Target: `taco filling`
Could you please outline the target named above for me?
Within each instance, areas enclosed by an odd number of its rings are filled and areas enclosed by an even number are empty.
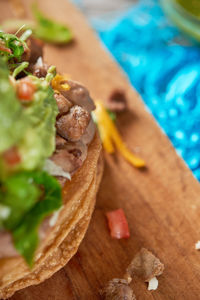
[[[27,30],[19,36],[0,32],[0,240],[0,258],[22,255],[28,264],[32,265],[35,252],[41,240],[45,237],[45,233],[49,227],[54,226],[62,205],[62,188],[67,180],[81,167],[87,156],[88,146],[93,139],[96,128],[91,117],[91,112],[95,107],[86,88],[74,81],[56,72],[56,68],[43,62],[43,43],[31,36],[31,31]]]

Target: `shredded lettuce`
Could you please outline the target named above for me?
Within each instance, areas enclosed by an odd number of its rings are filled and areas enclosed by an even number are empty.
[[[39,242],[38,231],[39,226],[46,216],[59,209],[62,205],[61,186],[54,177],[43,171],[33,171],[31,172],[25,171],[23,172],[17,173],[7,178],[0,189],[0,202],[2,207],[9,209],[9,213],[6,218],[0,214],[0,223],[4,229],[9,230],[13,236],[14,244],[17,250],[31,267],[33,263],[34,254]]]

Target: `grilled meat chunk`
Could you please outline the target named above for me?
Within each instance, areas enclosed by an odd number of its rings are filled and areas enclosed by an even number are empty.
[[[88,111],[90,113],[93,109],[94,111],[95,107],[94,103],[90,97],[88,90],[83,86],[79,83],[75,81],[69,80],[67,81],[68,85],[69,83],[70,89],[66,91],[64,91],[60,92],[67,98],[75,105],[78,105],[82,107]]]
[[[52,161],[58,165],[61,166],[64,171],[69,173],[72,174],[82,165],[85,160],[87,156],[87,146],[80,141],[78,142],[70,143],[68,142],[64,139],[58,136],[56,138],[56,150],[51,158]]]
[[[72,103],[66,98],[61,94],[59,93],[55,93],[54,96],[56,100],[58,106],[59,112],[58,116],[56,117],[58,118],[64,114],[68,113],[71,107],[72,107]]]
[[[69,141],[70,141],[74,142],[79,140],[86,130],[91,118],[89,113],[83,108],[77,105],[76,105],[71,108],[70,109],[68,113],[64,115],[59,118],[58,119],[56,123],[57,133],[61,136]]]
[[[94,123],[92,119],[92,117],[88,125],[84,134],[82,135],[81,140],[84,144],[89,145],[93,139],[93,138],[95,134],[96,128]]]

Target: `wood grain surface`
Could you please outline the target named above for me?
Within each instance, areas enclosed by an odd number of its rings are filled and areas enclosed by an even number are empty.
[[[90,90],[93,97],[105,100],[114,88],[118,87],[123,88],[127,94],[129,106],[129,111],[119,117],[117,123],[123,138],[132,150],[139,153],[146,161],[148,168],[144,171],[136,170],[119,156],[106,156],[105,172],[98,196],[95,211],[87,234],[77,253],[70,263],[48,280],[37,286],[30,287],[18,292],[13,296],[11,300],[27,300],[96,299],[100,299],[99,290],[110,279],[122,276],[125,269],[136,252],[142,247],[146,247],[159,257],[166,266],[163,275],[159,277],[159,288],[154,292],[147,291],[147,285],[135,277],[131,285],[134,290],[138,300],[157,299],[192,300],[200,299],[200,252],[196,251],[194,247],[196,242],[200,237],[200,186],[184,163],[177,155],[169,140],[162,132],[136,92],[132,89],[127,79],[117,65],[103,48],[94,33],[89,27],[81,13],[71,4],[66,0],[44,0],[39,3],[41,8],[50,16],[71,26],[75,37],[75,42],[70,45],[63,47],[46,46],[45,51],[46,62],[56,65],[61,72],[69,73],[71,77],[84,83]],[[123,207],[126,214],[130,228],[131,236],[129,240],[111,240],[107,227],[105,216],[105,211]],[[11,15],[11,10],[7,0],[0,0],[1,19]],[[28,15],[30,0],[23,0]]]

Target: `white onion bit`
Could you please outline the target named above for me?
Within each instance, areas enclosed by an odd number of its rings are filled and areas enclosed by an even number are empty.
[[[158,287],[158,281],[156,277],[155,277],[151,279],[148,284],[148,290],[156,290]]]

